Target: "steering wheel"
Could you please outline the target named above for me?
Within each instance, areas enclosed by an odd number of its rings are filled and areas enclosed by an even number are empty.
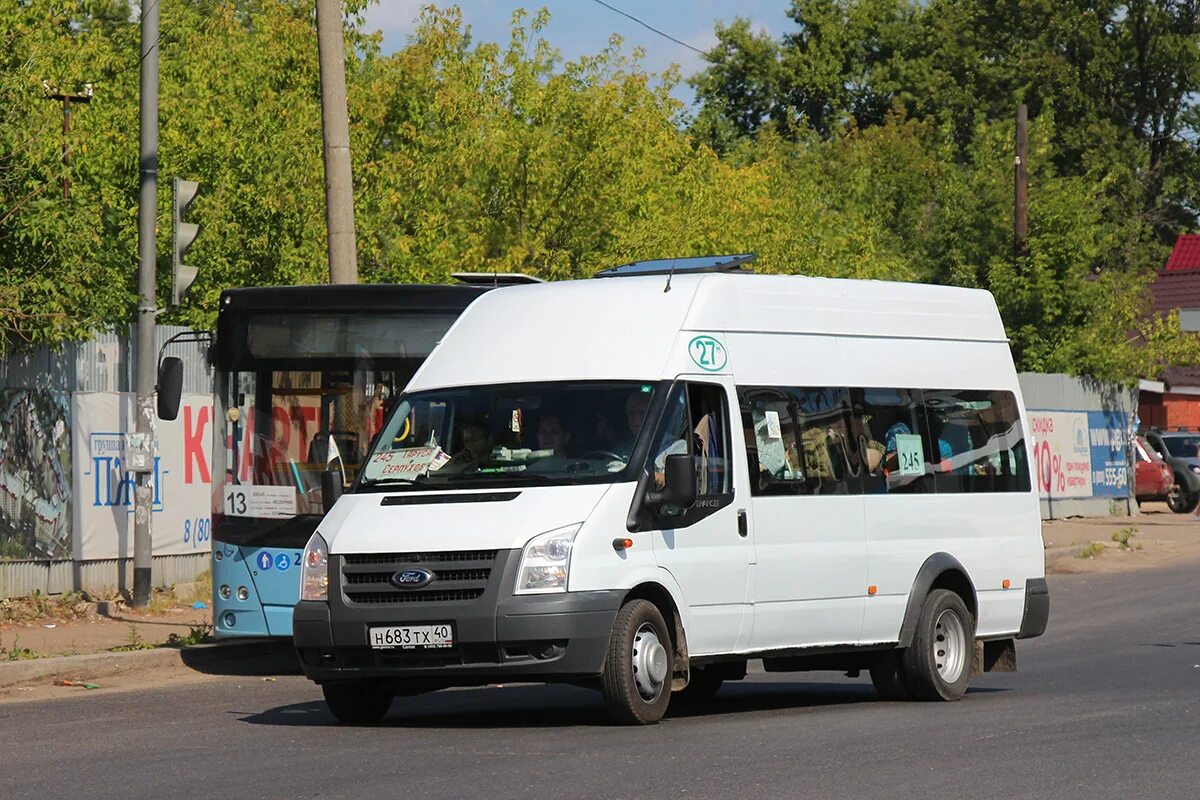
[[[587,459],[603,459],[627,462],[628,458],[609,450],[596,449],[587,451],[581,454],[578,458]]]

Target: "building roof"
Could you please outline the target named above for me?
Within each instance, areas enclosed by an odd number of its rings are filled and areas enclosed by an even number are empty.
[[[1178,309],[1193,309],[1200,308],[1200,269],[1189,272],[1184,271],[1170,272],[1163,269],[1152,285],[1153,301],[1153,311],[1157,313],[1166,313]]]
[[[1200,234],[1185,234],[1179,236],[1168,260],[1162,271],[1164,273],[1174,273],[1194,271],[1200,272]]]
[[[1167,385],[1167,391],[1182,387],[1200,387],[1200,368],[1194,367],[1170,367],[1163,371],[1161,378]]]
[[[1200,309],[1200,234],[1184,234],[1178,238],[1174,249],[1165,266],[1159,273],[1151,287],[1153,298],[1153,311],[1161,315],[1175,310]],[[1161,377],[1170,387],[1189,386],[1200,386],[1200,367],[1170,367],[1163,371]]]

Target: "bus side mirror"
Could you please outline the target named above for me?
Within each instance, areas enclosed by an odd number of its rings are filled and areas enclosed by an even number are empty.
[[[321,472],[321,482],[322,500],[325,512],[328,513],[343,493],[343,479],[341,473],[335,469],[327,469]]]
[[[664,486],[662,491],[649,493],[646,498],[649,504],[660,508],[669,507],[684,509],[691,507],[696,502],[696,460],[690,455],[679,453],[666,456],[664,464]]]
[[[181,400],[183,377],[183,361],[177,357],[164,357],[159,366],[157,380],[157,414],[160,419],[173,422],[178,416]]]

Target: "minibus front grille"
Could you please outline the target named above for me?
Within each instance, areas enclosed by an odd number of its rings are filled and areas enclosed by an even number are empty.
[[[482,596],[488,585],[497,554],[495,550],[482,551],[458,551],[381,554],[346,554],[341,557],[342,594],[349,605],[404,605],[418,603],[459,603],[470,602]],[[432,574],[432,580],[426,585],[415,588],[400,588],[392,582],[397,573],[415,568],[425,569]]]
[[[354,605],[380,605],[441,602],[463,602],[475,600],[482,595],[484,590],[482,588],[473,590],[383,592],[366,592],[346,593],[347,601]]]
[[[440,583],[448,582],[479,581],[486,583],[490,575],[490,569],[477,569],[473,570],[439,570],[435,572],[436,580]],[[390,586],[391,572],[353,573],[349,572],[344,575],[344,584],[351,585],[381,585]]]
[[[342,556],[345,565],[352,566],[394,565],[398,568],[414,564],[425,566],[434,563],[477,561],[490,563],[494,561],[497,554],[496,550],[419,552],[384,554],[346,554]]]

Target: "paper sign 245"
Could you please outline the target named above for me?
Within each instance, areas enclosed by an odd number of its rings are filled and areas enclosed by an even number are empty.
[[[898,472],[902,475],[920,475],[924,473],[924,458],[921,436],[913,434],[897,434],[895,438],[898,461]]]

